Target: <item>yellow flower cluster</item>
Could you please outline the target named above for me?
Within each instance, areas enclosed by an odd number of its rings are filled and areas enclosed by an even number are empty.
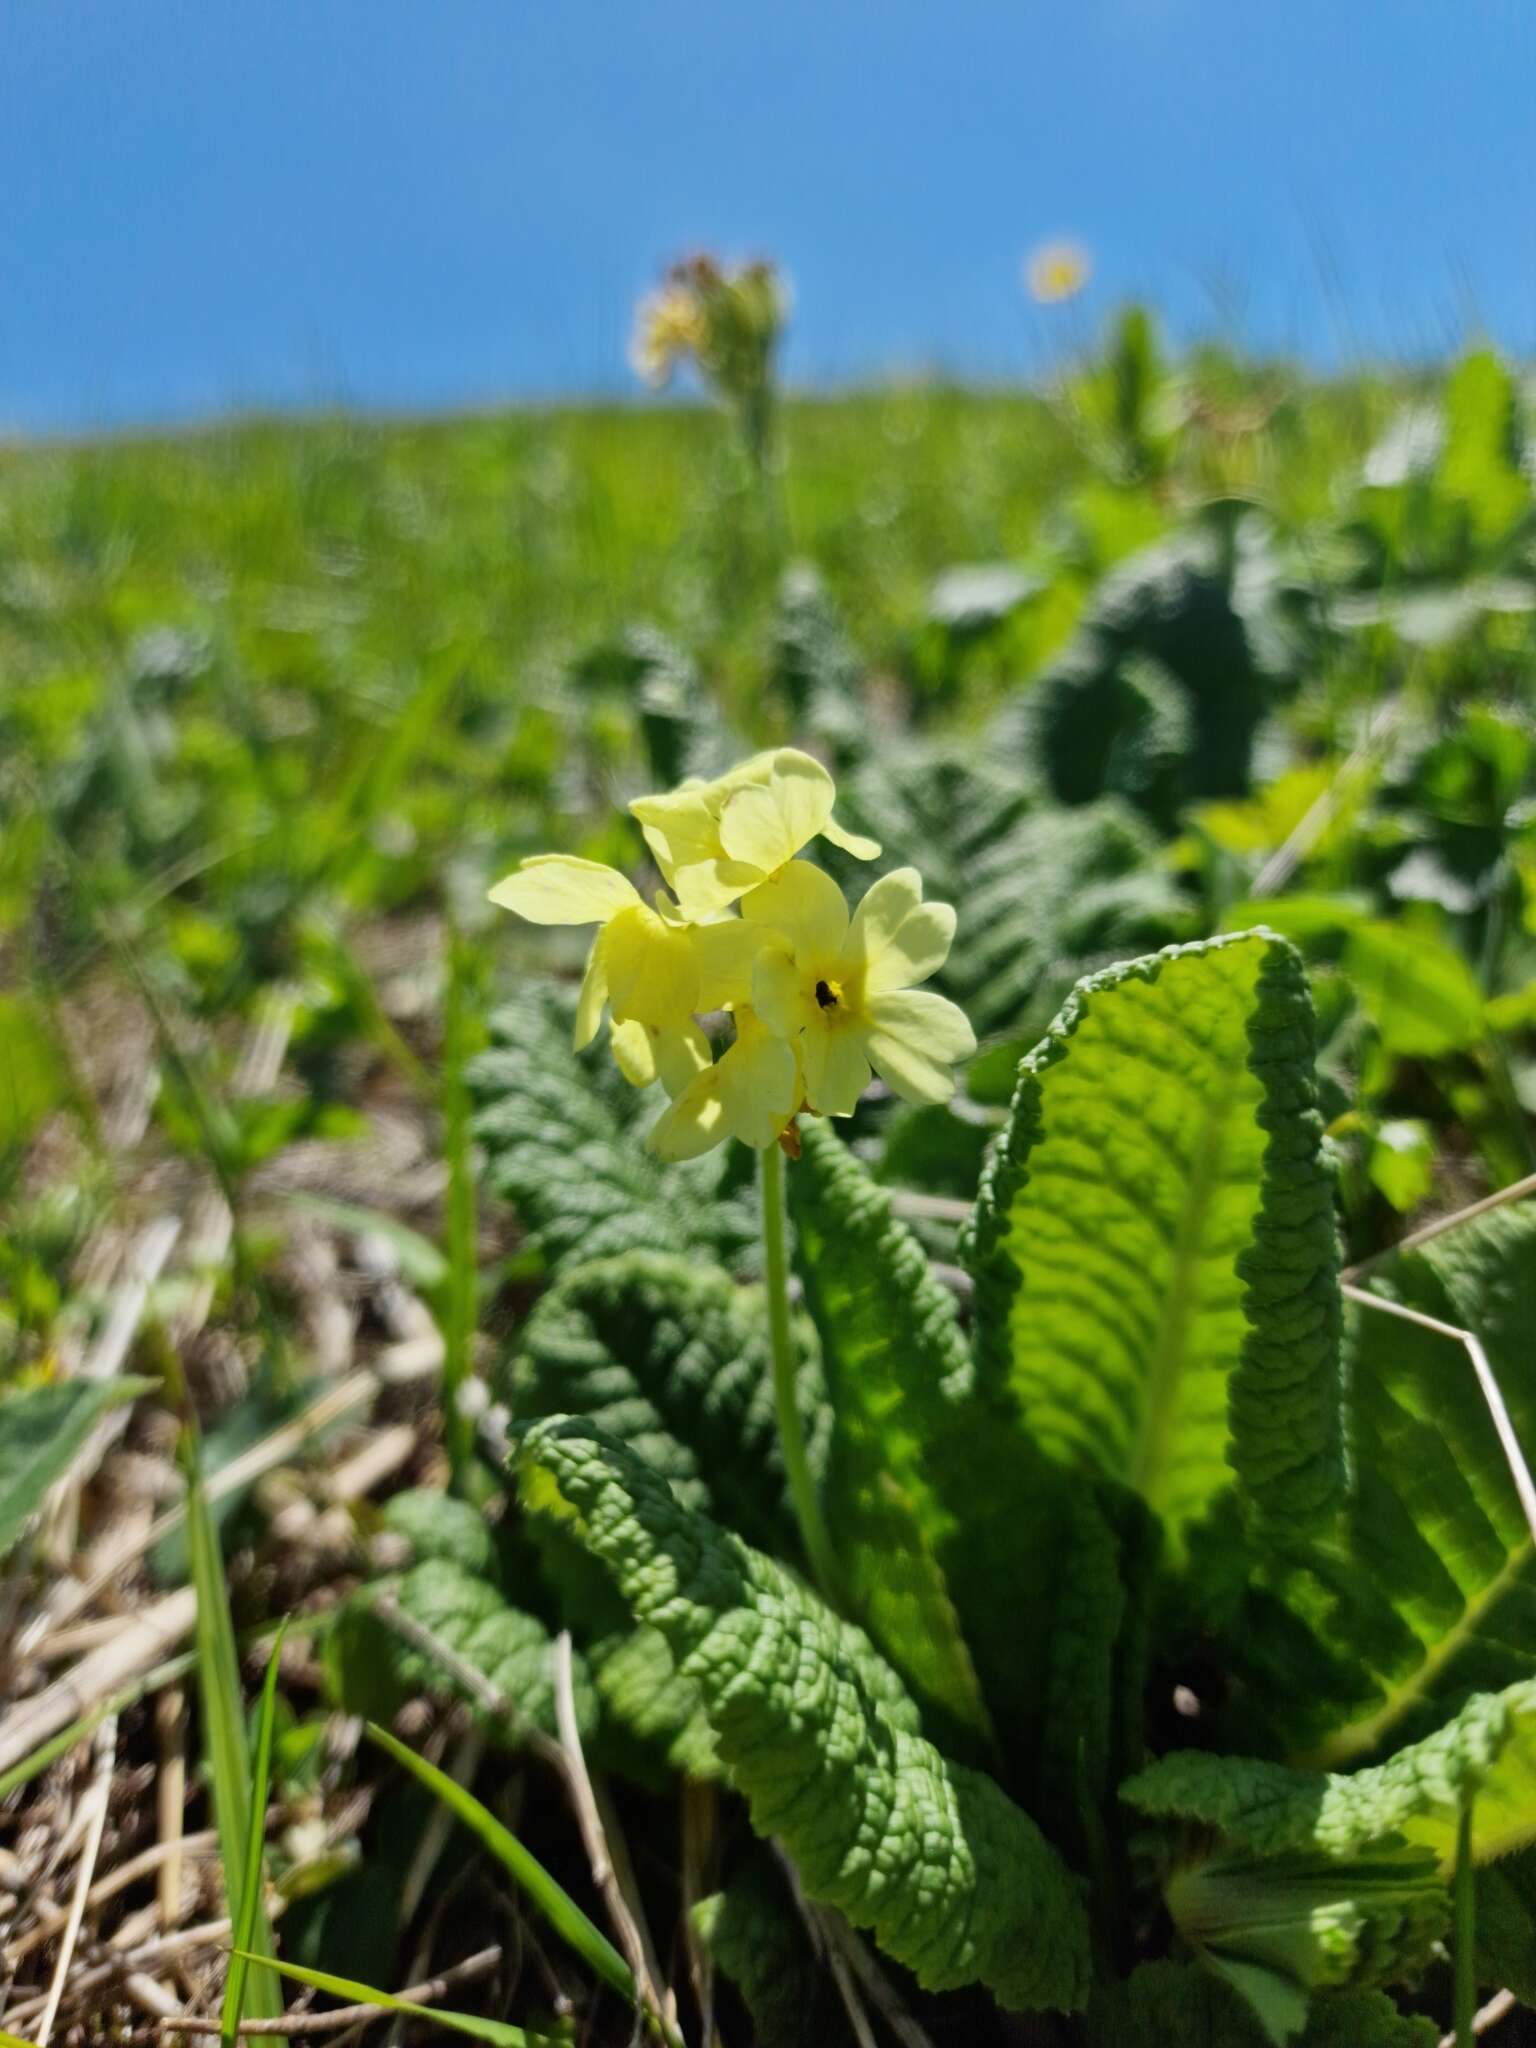
[[[956,917],[949,905],[925,903],[917,871],[903,868],[873,883],[853,915],[833,878],[800,854],[819,835],[858,859],[876,859],[881,848],[836,822],[833,779],[821,764],[799,750],[784,748],[755,756],[714,781],[693,781],[630,805],[667,885],[648,906],[624,875],[601,864],[557,854],[531,857],[490,892],[493,901],[538,924],[598,925],[576,1009],[576,1049],[591,1043],[608,1008],[614,1057],[627,1080],[642,1088],[659,1079],[670,1101],[647,1141],[665,1159],[695,1157],[731,1135],[761,1150],[777,1141],[802,1106],[822,1115],[850,1116],[874,1069],[897,1095],[918,1103],[945,1102],[954,1090],[951,1065],[976,1049],[970,1024],[955,1004],[919,986],[944,964]],[[731,1014],[735,1040],[716,1062],[697,1019],[718,1010]]]

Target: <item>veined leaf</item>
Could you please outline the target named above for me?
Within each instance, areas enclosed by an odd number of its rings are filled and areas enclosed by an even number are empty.
[[[1235,1553],[1229,1561],[1241,1577],[1229,1618],[1217,1629],[1223,1659],[1243,1680],[1243,1696],[1273,1703],[1264,1741],[1291,1749],[1296,1761],[1334,1768],[1368,1760],[1388,1745],[1426,1734],[1476,1692],[1500,1690],[1532,1674],[1536,1630],[1536,1551],[1493,1422],[1465,1351],[1454,1340],[1362,1307],[1354,1312],[1347,1412],[1353,1479],[1339,1536],[1292,1548],[1254,1567]],[[1450,1326],[1472,1329],[1484,1345],[1520,1441],[1536,1445],[1536,1205],[1497,1209],[1375,1269],[1370,1287]],[[1228,1743],[1244,1740],[1239,1726],[1228,1731]]]
[[[1144,1814],[1212,1827],[1237,1851],[1265,1857],[1303,1850],[1342,1860],[1383,1845],[1402,1844],[1427,1853],[1445,1880],[1454,1872],[1462,1807],[1473,1803],[1473,1859],[1482,1865],[1536,1843],[1536,1679],[1498,1693],[1476,1695],[1451,1722],[1379,1765],[1344,1774],[1297,1770],[1282,1764],[1194,1751],[1174,1752],[1127,1782],[1121,1796]]]
[[[446,1557],[427,1558],[397,1579],[380,1579],[361,1588],[343,1607],[326,1644],[325,1657],[335,1696],[347,1711],[389,1719],[414,1692],[429,1691],[465,1700],[501,1744],[516,1746],[529,1725],[555,1735],[552,1640],[543,1622],[511,1605],[496,1585]],[[385,1594],[442,1643],[455,1662],[443,1662],[372,1610]],[[595,1722],[596,1706],[584,1659],[573,1658],[573,1693],[580,1727],[589,1734]],[[487,1713],[485,1688],[507,1701],[508,1718]],[[461,1666],[479,1675],[481,1686],[468,1684]]]
[[[1140,1966],[1126,1982],[1108,1987],[1096,1996],[1085,2021],[1089,2048],[1219,2048],[1260,2048],[1265,2036],[1252,2010],[1235,1987],[1205,1967],[1159,1960]],[[1320,1994],[1314,1998],[1299,2048],[1435,2048],[1439,2030],[1428,2019],[1403,2017],[1388,1996],[1370,1988]]]
[[[889,1197],[868,1178],[827,1125],[806,1122],[801,1162],[789,1174],[790,1211],[795,1225],[796,1263],[820,1340],[833,1434],[824,1503],[833,1544],[855,1611],[916,1693],[985,1748],[993,1741],[989,1717],[946,1579],[946,1563],[959,1534],[964,1496],[954,1497],[957,1455],[973,1490],[980,1451],[973,1432],[979,1410],[963,1406],[971,1381],[970,1355],[950,1295],[930,1274],[920,1246],[891,1214]]]
[[[669,1479],[684,1504],[705,1509],[763,1548],[794,1550],[794,1525],[786,1507],[767,1350],[766,1316],[760,1290],[738,1288],[718,1267],[673,1253],[637,1251],[572,1267],[541,1297],[495,1383],[519,1421],[557,1413],[581,1413],[629,1445]],[[802,1411],[816,1470],[824,1460],[825,1421],[813,1334],[800,1321]]]
[[[570,1007],[551,988],[534,988],[490,1019],[491,1048],[471,1061],[464,1077],[479,1106],[473,1131],[485,1154],[487,1181],[514,1206],[526,1232],[553,1266],[577,1253],[585,1260],[639,1247],[720,1256],[734,1269],[751,1264],[757,1242],[756,1210],[732,1180],[731,1147],[683,1165],[664,1165],[644,1151],[644,1134],[657,1106],[614,1074],[604,1046],[577,1057],[570,1046]]]
[[[1140,1750],[1124,1751],[1118,1695],[1133,1694],[1137,1743],[1141,1716],[1138,1647],[1122,1637],[1129,1606],[1123,1577],[1157,1546],[1142,1514],[1109,1515],[1090,1484],[1044,1457],[1030,1436],[1014,1390],[994,1356],[973,1363],[949,1293],[931,1276],[915,1238],[891,1213],[888,1198],[826,1125],[807,1124],[789,1186],[806,1300],[821,1333],[834,1436],[829,1483],[829,1516],[870,1631],[923,1699],[946,1716],[940,1730],[976,1750],[978,1737],[1000,1741],[1020,1797],[1074,1864],[1092,1867],[1092,1814]]]
[[[664,1633],[684,1675],[696,1679],[726,1767],[748,1801],[758,1833],[778,1836],[796,1860],[808,1895],[835,1906],[932,1989],[984,1982],[1010,2008],[1074,2008],[1087,1988],[1087,1926],[1073,1880],[1032,1821],[987,1778],[947,1761],[915,1731],[916,1714],[899,1681],[857,1628],[840,1620],[788,1570],[676,1501],[666,1482],[625,1447],[581,1420],[553,1418],[533,1426],[523,1441],[521,1462],[541,1506],[566,1516],[586,1547],[605,1563],[636,1616]]]
[[[150,1389],[154,1382],[140,1378],[70,1379],[42,1384],[9,1394],[0,1403],[0,1559],[5,1556],[88,1438],[100,1417],[110,1408]]]
[[[1134,1488],[1164,1520],[1176,1550],[1235,1482],[1242,1503],[1267,1527],[1298,1531],[1318,1522],[1337,1500],[1341,1481],[1336,1254],[1330,1182],[1322,1161],[1312,1065],[1313,1017],[1299,960],[1287,943],[1261,931],[1171,949],[1081,982],[1043,1044],[1023,1062],[1010,1122],[984,1179],[970,1236],[979,1359],[1008,1374],[1031,1432],[1053,1456]]]
[[[482,1578],[493,1579],[497,1574],[494,1536],[482,1513],[466,1501],[434,1488],[411,1488],[392,1496],[384,1505],[382,1515],[383,1526],[409,1543],[416,1563],[436,1559],[447,1560]]]

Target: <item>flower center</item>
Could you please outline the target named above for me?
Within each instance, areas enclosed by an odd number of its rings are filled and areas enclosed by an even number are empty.
[[[830,984],[824,980],[818,980],[815,986],[815,996],[818,1004],[823,1010],[836,1007],[840,999],[841,990],[834,984]]]

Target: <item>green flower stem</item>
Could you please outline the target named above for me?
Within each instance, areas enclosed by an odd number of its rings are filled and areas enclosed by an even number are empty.
[[[1454,2036],[1458,2048],[1476,2048],[1477,1977],[1475,1875],[1472,1848],[1472,1799],[1464,1796],[1458,1832],[1457,1859],[1454,1877],[1454,1907],[1455,1941],[1453,2002]]]
[[[796,1362],[791,1326],[784,1224],[784,1167],[782,1150],[775,1142],[761,1153],[761,1188],[765,1270],[773,1383],[778,1431],[791,1500],[812,1577],[821,1594],[836,1606],[837,1568],[814,1480],[809,1468],[805,1437],[796,1396]]]

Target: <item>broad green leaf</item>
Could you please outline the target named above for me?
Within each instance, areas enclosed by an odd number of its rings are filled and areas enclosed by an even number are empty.
[[[462,1500],[436,1489],[412,1488],[392,1496],[384,1505],[382,1515],[383,1526],[409,1543],[416,1563],[437,1559],[446,1560],[482,1578],[492,1579],[498,1574],[494,1536],[481,1511]]]
[[[1349,932],[1343,952],[1343,967],[1389,1051],[1407,1057],[1432,1057],[1476,1044],[1485,1034],[1483,996],[1474,976],[1458,952],[1432,935],[1380,920],[1359,924]]]
[[[639,1247],[721,1257],[734,1271],[752,1264],[757,1246],[756,1208],[730,1178],[734,1164],[729,1147],[683,1165],[664,1165],[644,1150],[644,1134],[658,1110],[655,1100],[622,1082],[602,1044],[579,1057],[570,1051],[571,1006],[551,989],[534,986],[490,1019],[491,1047],[471,1062],[464,1077],[479,1107],[474,1126],[491,1189],[513,1204],[523,1229],[551,1267],[575,1256],[590,1259]]]
[[[272,1965],[282,1976],[352,2004],[376,2006],[386,2011],[395,2012],[490,2045],[490,2048],[562,2048],[557,2037],[532,2033],[511,2024],[459,2012],[444,2007],[416,2004],[353,1979],[279,1960]]]
[[[1096,1995],[1086,2019],[1088,2048],[1209,2048],[1260,2048],[1266,2038],[1251,2008],[1236,1988],[1207,1968],[1168,1960],[1141,1964],[1127,1981],[1107,1987]],[[1372,1988],[1323,1993],[1313,1998],[1299,2048],[1435,2048],[1439,2031],[1429,2019],[1404,2017],[1385,1994]]]
[[[0,1112],[0,1155],[26,1143],[38,1125],[68,1096],[68,1076],[42,1007],[22,996],[0,995]]]
[[[556,1733],[552,1640],[543,1622],[511,1605],[496,1585],[447,1557],[428,1557],[396,1579],[379,1579],[359,1589],[344,1606],[327,1640],[325,1657],[334,1697],[346,1711],[389,1719],[410,1696],[426,1690],[464,1700],[500,1743],[517,1747],[529,1727]],[[373,1610],[385,1595],[443,1645],[450,1662],[437,1658]],[[573,1691],[579,1726],[589,1734],[595,1722],[595,1702],[584,1660],[573,1658]],[[508,1718],[488,1713],[485,1700],[486,1687],[508,1703]],[[479,1685],[469,1683],[462,1666],[478,1675]]]
[[[1353,1312],[1347,1411],[1354,1477],[1339,1534],[1284,1550],[1257,1565],[1234,1550],[1231,1561],[1240,1575],[1233,1606],[1215,1630],[1245,1699],[1270,1703],[1264,1740],[1291,1749],[1300,1761],[1335,1767],[1360,1762],[1437,1727],[1476,1691],[1497,1691],[1531,1675],[1536,1661],[1536,1551],[1497,1433],[1465,1350],[1455,1340],[1363,1306]],[[1536,1204],[1494,1210],[1374,1269],[1370,1290],[1479,1337],[1501,1388],[1518,1440],[1536,1445]],[[1230,1744],[1244,1740],[1241,1727],[1225,1731]]]
[[[746,1798],[758,1833],[778,1837],[796,1861],[807,1895],[835,1906],[932,1990],[985,1982],[1007,2007],[1074,2009],[1087,1994],[1087,1925],[1073,1881],[1033,1822],[988,1778],[947,1761],[915,1731],[916,1713],[897,1677],[856,1627],[840,1620],[791,1572],[678,1502],[665,1481],[624,1446],[575,1417],[534,1424],[522,1442],[521,1469],[543,1482],[536,1493],[606,1565],[636,1617],[664,1633],[684,1674],[697,1682],[731,1780]]]
[[[1530,507],[1530,485],[1521,467],[1520,394],[1509,368],[1490,350],[1477,350],[1455,368],[1445,388],[1446,436],[1437,479],[1440,490],[1461,503],[1474,540],[1483,546],[1504,536]]]
[[[794,1524],[787,1511],[772,1394],[764,1308],[760,1290],[739,1288],[716,1266],[672,1253],[637,1251],[568,1268],[540,1300],[496,1376],[495,1387],[519,1421],[556,1413],[580,1413],[623,1440],[666,1476],[684,1503],[710,1512],[753,1542],[777,1550],[794,1546]],[[814,1338],[802,1320],[796,1328],[802,1348],[802,1409],[816,1469],[824,1462],[825,1423]]]
[[[86,1442],[100,1417],[110,1408],[149,1390],[154,1382],[133,1378],[90,1380],[78,1378],[45,1383],[0,1398],[0,1559],[12,1548],[54,1484],[67,1472],[72,1460]]]
[[[1164,1521],[1176,1551],[1231,1488],[1257,1521],[1274,1529],[1301,1530],[1325,1517],[1340,1493],[1338,1303],[1331,1184],[1322,1160],[1312,1061],[1313,1017],[1299,960],[1287,943],[1258,931],[1169,950],[1083,981],[1040,1047],[1023,1062],[1009,1125],[984,1177],[971,1234],[978,1361],[1010,1382],[1032,1435],[1055,1458],[1135,1489]]]
[[[1452,1721],[1380,1764],[1345,1773],[1300,1770],[1278,1763],[1192,1751],[1174,1752],[1127,1782],[1121,1796],[1143,1814],[1214,1828],[1237,1851],[1265,1858],[1303,1850],[1343,1860],[1385,1845],[1403,1844],[1427,1854],[1447,1881],[1455,1865],[1462,1805],[1472,1802],[1474,1860],[1480,1864],[1497,1861],[1536,1842],[1536,1678],[1499,1693],[1475,1695]]]
[[[692,1914],[695,1929],[721,1969],[738,1988],[751,2018],[756,2048],[848,2048],[853,2039],[845,2011],[829,1971],[814,1952],[780,1870],[768,1848],[757,1845],[733,1874],[724,1890],[699,1902]]]
[[[504,1868],[523,1895],[600,1978],[630,2004],[638,1997],[634,1977],[623,1957],[530,1852],[470,1791],[376,1724],[368,1724],[368,1736],[452,1812]]]
[[[796,1262],[820,1342],[833,1433],[824,1501],[832,1541],[853,1609],[915,1692],[984,1749],[993,1742],[990,1720],[945,1576],[960,1532],[967,1478],[975,1486],[977,1407],[965,1405],[971,1382],[970,1354],[950,1294],[929,1273],[921,1249],[890,1211],[889,1197],[857,1166],[828,1125],[808,1122],[802,1135],[803,1157],[789,1173],[790,1212],[795,1226]]]

